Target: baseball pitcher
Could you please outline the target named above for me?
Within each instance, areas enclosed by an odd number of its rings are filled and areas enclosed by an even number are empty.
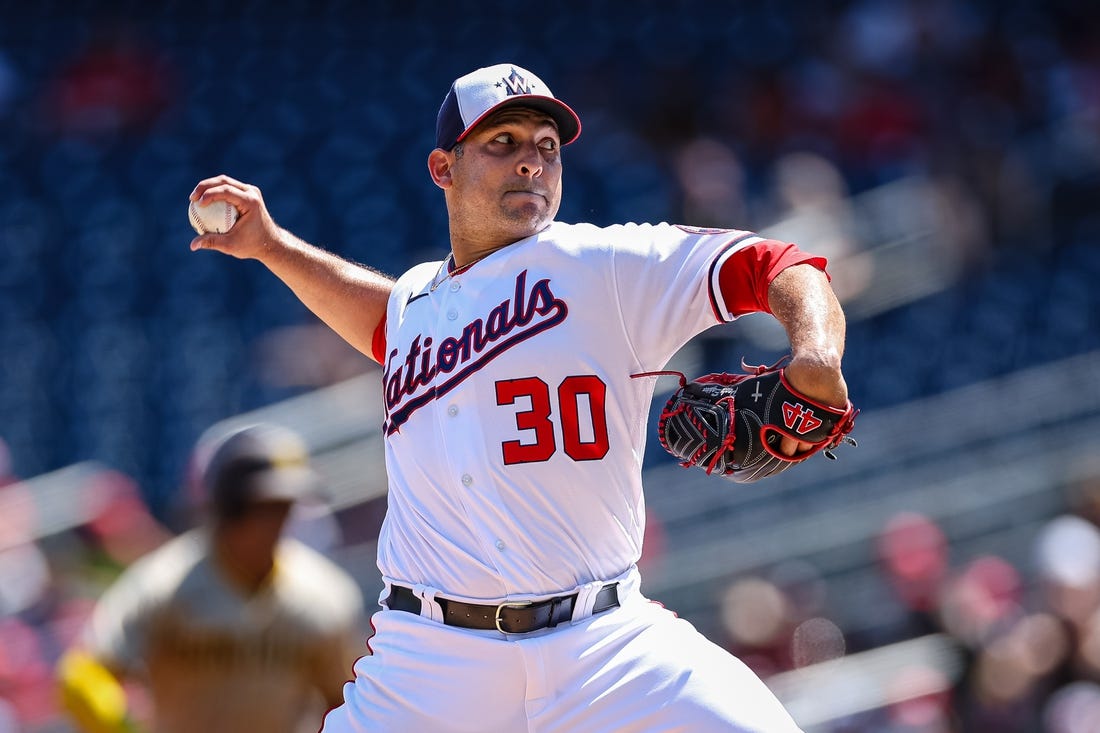
[[[656,372],[697,333],[750,312],[770,312],[787,330],[792,354],[784,366],[689,383],[666,407],[659,428],[662,444],[686,464],[741,482],[763,478],[843,441],[855,418],[841,370],[845,322],[820,258],[746,231],[703,229],[661,223],[601,227],[556,221],[562,194],[562,148],[578,138],[581,121],[536,75],[511,63],[478,69],[456,80],[444,97],[426,167],[447,202],[451,253],[442,261],[417,265],[395,280],[304,242],[274,223],[257,188],[223,175],[201,181],[190,196],[193,202],[227,201],[240,212],[228,233],[198,235],[190,246],[260,260],[327,324],[382,367],[389,496],[377,559],[384,581],[370,654],[360,659],[340,705],[324,717],[325,733],[428,729],[436,733],[603,733],[611,731],[798,731],[797,726],[770,691],[744,664],[641,592],[638,570],[645,516],[641,469]]]

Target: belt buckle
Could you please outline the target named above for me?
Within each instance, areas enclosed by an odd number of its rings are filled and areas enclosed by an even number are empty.
[[[521,602],[505,602],[498,605],[495,612],[495,627],[500,633],[507,634],[513,632],[508,632],[501,628],[501,612],[506,608],[513,608],[517,609],[529,607],[535,604],[531,601],[523,601]]]

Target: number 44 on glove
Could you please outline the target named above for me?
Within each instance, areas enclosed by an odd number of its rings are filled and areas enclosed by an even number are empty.
[[[712,373],[690,381],[680,372],[650,372],[632,376],[678,375],[681,386],[668,400],[658,420],[658,435],[662,446],[685,467],[701,467],[709,474],[716,473],[737,482],[748,483],[777,474],[819,452],[834,460],[832,450],[842,443],[857,444],[850,436],[858,412],[850,402],[842,409],[821,404],[799,393],[786,381],[782,366],[790,357],[785,357],[773,365],[751,367],[742,362],[745,374]],[[790,457],[778,451],[783,436],[813,446]]]

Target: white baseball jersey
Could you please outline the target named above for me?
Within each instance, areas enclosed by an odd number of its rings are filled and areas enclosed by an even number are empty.
[[[766,309],[769,278],[788,264],[815,260],[791,245],[762,240],[751,233],[655,225],[596,226],[559,224],[495,252],[464,270],[448,271],[445,262],[417,266],[396,281],[386,316],[384,346],[377,332],[374,354],[383,365],[389,498],[377,559],[386,582],[369,655],[357,661],[355,680],[344,687],[345,703],[326,714],[324,733],[414,729],[454,733],[569,733],[679,731],[758,733],[798,733],[799,728],[763,683],[740,661],[640,592],[639,560],[645,524],[641,472],[654,379],[630,376],[658,369],[695,334],[747,311]],[[514,602],[575,592],[570,622],[524,635],[446,625],[439,597],[485,603]],[[386,606],[391,585],[406,585],[421,600],[419,614]],[[617,606],[596,613],[594,600],[605,582],[616,582]]]
[[[660,369],[693,335],[736,316],[725,301],[718,283],[720,267],[734,253],[762,239],[751,233],[660,225],[597,226],[554,223],[542,232],[497,251],[463,271],[448,273],[444,262],[419,265],[398,279],[389,302],[382,361],[387,418],[385,425],[390,504],[379,541],[378,564],[385,578],[408,585],[423,584],[459,599],[502,599],[560,592],[594,580],[619,577],[640,559],[645,514],[640,472],[654,381],[630,375]],[[747,276],[745,289],[757,287]]]
[[[275,570],[269,584],[251,596],[232,586],[209,558],[207,533],[193,529],[138,560],[102,595],[83,640],[90,653],[112,668],[144,673],[153,699],[157,731],[264,731],[294,733],[316,730],[325,705],[318,691],[336,695],[351,672],[351,664],[363,651],[363,606],[358,585],[326,558],[296,540],[284,538],[277,549]]]

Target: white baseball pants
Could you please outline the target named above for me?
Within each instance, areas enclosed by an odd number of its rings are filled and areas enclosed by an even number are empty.
[[[356,678],[344,686],[345,703],[326,714],[322,733],[377,733],[381,731],[429,731],[433,733],[584,733],[699,732],[801,733],[795,723],[763,682],[739,660],[704,637],[691,624],[639,594],[636,570],[619,585],[621,607],[584,618],[584,603],[580,601],[572,623],[526,635],[511,635],[446,626],[430,618],[439,606],[426,600],[421,616],[397,610],[381,610],[371,618],[376,632],[369,643],[374,654],[361,658],[355,666]]]

